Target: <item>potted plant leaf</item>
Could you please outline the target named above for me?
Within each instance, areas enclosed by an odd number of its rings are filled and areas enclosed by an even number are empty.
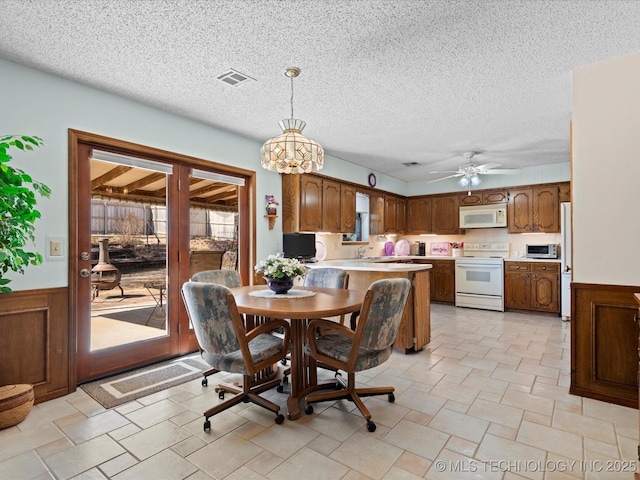
[[[42,255],[27,248],[27,243],[34,242],[35,221],[42,216],[36,208],[37,202],[36,193],[43,197],[49,198],[51,192],[50,188],[40,182],[33,180],[31,176],[22,170],[8,165],[12,158],[8,151],[13,147],[23,151],[30,151],[44,145],[42,139],[36,136],[25,136],[9,135],[0,138],[0,293],[12,293],[11,288],[7,286],[11,280],[5,277],[8,271],[24,273],[24,268],[29,265],[37,265],[42,263]]]

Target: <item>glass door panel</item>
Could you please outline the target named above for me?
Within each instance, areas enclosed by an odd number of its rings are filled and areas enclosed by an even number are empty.
[[[167,236],[166,173],[93,159],[91,163],[92,192],[91,197],[91,333],[90,350],[94,351],[167,336]]]

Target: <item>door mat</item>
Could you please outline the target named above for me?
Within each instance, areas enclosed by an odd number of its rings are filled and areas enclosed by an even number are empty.
[[[82,389],[105,408],[112,408],[148,395],[189,381],[200,377],[203,372],[211,368],[207,363],[202,360],[199,354],[193,354],[156,364],[81,385]]]

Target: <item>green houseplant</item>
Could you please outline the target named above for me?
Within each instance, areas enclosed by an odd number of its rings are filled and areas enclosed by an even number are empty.
[[[22,170],[8,165],[12,157],[9,153],[10,148],[15,148],[25,151],[31,151],[35,147],[40,147],[44,145],[42,139],[36,136],[22,136],[11,135],[0,138],[0,293],[12,293],[11,288],[7,286],[11,280],[6,278],[6,273],[10,271],[24,273],[24,266],[42,264],[42,254],[25,249],[28,242],[34,242],[35,221],[42,216],[39,211],[35,209],[37,203],[36,192],[43,197],[50,197],[51,189],[44,184],[33,180],[30,176]]]

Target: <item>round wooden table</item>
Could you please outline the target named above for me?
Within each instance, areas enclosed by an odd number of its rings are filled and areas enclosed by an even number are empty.
[[[246,315],[290,320],[291,328],[291,393],[287,401],[288,418],[292,420],[299,418],[300,414],[299,402],[311,391],[317,388],[317,379],[315,362],[310,362],[304,353],[304,349],[307,320],[315,318],[329,317],[356,312],[360,310],[366,291],[362,290],[355,290],[309,287],[294,287],[295,290],[309,290],[315,292],[315,295],[306,297],[286,297],[276,296],[265,298],[249,295],[252,291],[268,289],[265,285],[257,285],[234,288],[230,289],[233,293],[239,312]]]

